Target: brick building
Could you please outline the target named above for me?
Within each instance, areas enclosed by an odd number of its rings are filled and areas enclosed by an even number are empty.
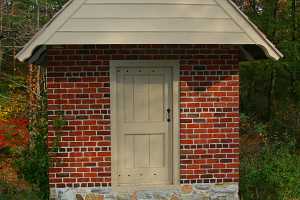
[[[126,199],[135,198],[142,199],[148,195],[149,199],[161,199],[157,196],[165,195],[167,199],[200,199],[206,195],[230,196],[233,200],[237,198],[239,175],[239,64],[241,59],[256,59],[266,57],[278,60],[283,56],[274,46],[238,9],[233,3],[227,0],[166,0],[162,1],[132,0],[73,0],[68,3],[25,47],[17,56],[19,60],[45,66],[47,70],[49,125],[48,141],[51,148],[58,139],[59,151],[49,153],[53,159],[53,165],[49,170],[51,197],[55,199],[69,199],[88,198],[93,195],[100,199],[113,199],[120,195]],[[64,120],[66,125],[58,128],[54,126],[56,120]]]

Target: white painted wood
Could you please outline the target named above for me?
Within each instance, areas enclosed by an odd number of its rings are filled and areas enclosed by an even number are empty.
[[[124,0],[72,0],[37,34],[36,34],[16,56],[21,61],[28,59],[32,54],[36,47],[43,45],[68,44],[186,44],[255,44],[263,48],[267,56],[277,60],[283,56],[276,48],[242,12],[229,0]]]
[[[128,160],[127,162],[129,161],[133,164],[133,168],[129,168],[130,172],[132,170],[140,169],[141,173],[141,174],[134,173],[133,176],[137,176],[134,178],[136,178],[141,175],[144,176],[144,168],[149,168],[149,157],[147,157],[151,154],[149,145],[149,135],[145,134],[139,134],[135,135],[132,135],[134,139],[133,148],[134,146],[133,150],[129,148],[131,147],[126,145],[126,149],[124,153],[129,152],[127,151],[132,151],[133,155],[134,155],[132,160]],[[119,155],[121,156],[124,154],[121,151]],[[126,171],[125,174],[121,174],[121,176],[125,176],[126,178]],[[122,169],[119,170],[122,172]],[[131,150],[127,150],[128,148]],[[145,178],[149,178],[151,177],[147,177]],[[139,183],[142,184],[144,183]]]
[[[110,62],[110,89],[111,99],[110,97],[111,103],[111,136],[112,144],[111,148],[112,154],[111,160],[112,160],[111,164],[112,174],[112,187],[116,187],[118,184],[118,173],[117,175],[118,169],[118,157],[119,159],[118,152],[118,145],[117,124],[117,119],[118,114],[117,109],[117,101],[116,97],[118,92],[117,87],[117,82],[120,78],[120,74],[119,73],[117,78],[116,66],[114,62]],[[127,141],[127,144],[130,145],[130,141]],[[132,155],[128,155],[126,156],[130,156]],[[128,159],[127,157],[124,159]],[[131,144],[133,147],[132,143]]]
[[[170,93],[172,88],[171,83],[171,68],[161,68],[155,67],[151,68],[135,67],[119,67],[117,70],[117,108],[118,118],[117,122],[118,144],[119,149],[118,154],[118,184],[169,184],[173,182],[169,172],[171,169],[172,145],[171,122],[167,122],[167,117],[163,117],[167,114],[167,109],[172,107],[172,101]]]
[[[211,5],[216,4],[215,0],[126,0],[128,1],[120,0],[88,0],[84,3],[89,4],[213,4]]]
[[[242,43],[247,44],[255,44],[246,34],[240,33],[229,33],[207,32],[142,32],[57,32],[48,42],[52,44],[65,44],[67,40],[69,44],[238,44]]]
[[[127,4],[120,5],[87,5],[85,4],[74,14],[72,18],[81,18],[79,19],[88,18],[153,18],[176,17],[185,18],[189,17],[200,18],[230,18],[223,10],[223,9],[218,6],[212,5],[145,5],[125,5]]]
[[[123,167],[128,168],[133,168],[135,163],[131,162],[134,158],[134,153],[133,155],[135,144],[135,140],[134,135],[131,135],[125,138],[125,146],[126,146],[128,150],[126,152],[123,156],[124,156],[125,166]]]
[[[150,152],[151,152],[149,162],[150,160],[149,166],[152,167],[158,167],[156,168],[163,167],[165,164],[165,159],[163,155],[163,154],[160,153],[160,150],[164,151],[164,146],[165,140],[166,140],[164,136],[160,134],[156,134],[158,135],[151,135],[149,139],[150,146],[149,144]]]
[[[179,102],[180,90],[179,92],[180,84],[180,66],[179,62],[175,62],[177,63],[174,63],[173,72],[172,82],[173,88],[173,100],[172,104],[173,104],[172,114],[173,118],[173,127],[172,125],[173,133],[173,139],[172,137],[173,145],[173,164],[172,173],[171,171],[173,178],[173,184],[176,185],[180,185],[180,155],[180,126],[180,115]]]
[[[179,82],[179,63],[176,61],[111,61],[110,66],[111,71],[112,99],[112,150],[113,154],[112,159],[112,183],[113,187],[135,184],[136,183],[148,185],[162,184],[166,185],[179,183],[179,126],[179,107],[174,107],[174,105],[178,106],[179,96],[178,98]],[[148,78],[148,94],[158,95],[157,99],[162,99],[162,96],[167,97],[173,97],[174,103],[168,102],[169,98],[164,98],[164,105],[168,104],[172,106],[174,110],[171,114],[172,119],[172,123],[165,123],[166,119],[165,115],[160,119],[152,119],[150,112],[148,115],[148,120],[134,122],[134,116],[129,118],[133,120],[124,119],[127,115],[121,114],[117,108],[125,104],[119,97],[122,89],[128,88],[129,83],[133,84],[132,78],[126,78],[126,84],[121,84],[119,80],[123,76],[122,72],[116,72],[121,69],[125,70],[129,69],[132,71],[126,73],[144,73],[138,71],[143,68],[148,73],[152,73]],[[127,139],[120,139],[118,128],[121,123],[125,134],[123,134]],[[163,74],[168,74],[170,83],[166,84],[165,78],[158,78],[162,73],[156,70],[163,70]],[[124,173],[127,173],[127,176],[118,176],[119,168],[120,161],[123,168],[125,165],[125,170],[120,170]],[[134,148],[138,150],[139,155],[133,155]],[[139,169],[132,170],[134,165],[140,166]],[[170,131],[169,136],[164,133],[166,129]],[[126,147],[119,143],[124,140]],[[153,105],[149,104],[149,110],[152,110]],[[161,175],[159,179],[153,173]],[[122,118],[124,123],[117,122]],[[130,160],[135,160],[136,163],[128,162]],[[126,112],[134,107],[126,108]],[[165,150],[169,145],[169,153]],[[149,102],[154,100],[154,98],[149,98]],[[173,77],[173,81],[171,83],[171,77]],[[174,152],[173,148],[178,148]],[[121,155],[124,151],[125,156]],[[164,85],[162,93],[162,84]],[[125,91],[133,91],[128,89]],[[142,176],[136,176],[142,174]]]
[[[148,80],[148,76],[146,75],[139,75],[141,76],[135,75],[137,76],[133,76],[133,84],[131,85],[133,89],[134,93],[133,97],[134,99],[133,103],[134,111],[133,110],[134,120],[132,121],[138,122],[136,121],[141,121],[143,122],[148,120],[149,107],[149,103],[148,84],[147,86]],[[125,107],[124,110],[125,108],[124,112],[126,113],[128,108]],[[126,101],[126,99],[122,99],[124,100],[125,103]]]
[[[152,32],[155,31],[159,32],[170,31],[175,31],[190,32],[188,31],[201,32],[244,32],[233,20],[229,19],[215,19],[193,18],[189,19],[183,18],[161,18],[151,19],[147,18],[139,19],[137,18],[133,19],[129,18],[125,19],[105,19],[102,18],[98,19],[71,19],[58,31],[65,32],[104,32],[119,32],[126,31],[124,32],[133,31],[148,31]]]
[[[163,88],[164,82],[165,80],[163,76],[157,75],[151,75],[149,78],[151,83],[149,86],[148,91],[149,89],[149,98],[148,96],[149,101],[149,103],[148,101],[149,107],[148,120],[152,122],[156,122],[163,121],[165,116],[165,113],[161,111],[166,109],[163,102],[161,101],[164,97],[165,95],[164,86]],[[154,138],[149,138],[152,139]]]

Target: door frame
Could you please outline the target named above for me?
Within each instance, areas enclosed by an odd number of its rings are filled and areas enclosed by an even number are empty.
[[[110,77],[111,111],[111,150],[112,154],[111,161],[111,166],[112,188],[119,187],[117,181],[118,160],[117,133],[116,134],[117,128],[117,99],[116,101],[117,94],[116,71],[117,67],[167,67],[172,69],[171,79],[172,83],[172,104],[173,115],[172,122],[172,139],[173,137],[172,146],[172,161],[171,165],[172,175],[171,177],[172,181],[172,185],[180,185],[180,140],[179,133],[180,129],[179,110],[179,89],[180,65],[178,60],[110,60]]]

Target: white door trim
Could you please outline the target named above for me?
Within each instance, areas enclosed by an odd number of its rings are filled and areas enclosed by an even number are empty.
[[[173,114],[172,126],[173,143],[172,156],[173,160],[172,165],[172,185],[180,185],[180,140],[179,133],[180,129],[179,112],[179,89],[180,65],[178,60],[110,60],[110,77],[111,99],[111,135],[112,161],[111,159],[112,186],[113,188],[118,187],[117,178],[117,174],[118,164],[117,166],[118,155],[117,144],[117,136],[116,132],[117,128],[117,103],[116,99],[117,93],[116,74],[116,68],[119,67],[168,67],[172,68],[172,80],[173,106],[172,104]]]

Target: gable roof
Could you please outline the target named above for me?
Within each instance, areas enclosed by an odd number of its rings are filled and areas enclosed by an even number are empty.
[[[29,41],[25,46],[16,56],[20,61],[24,61],[31,57],[36,48],[42,45],[69,44],[240,44],[242,45],[251,44],[260,46],[268,57],[278,60],[283,56],[258,28],[243,14],[231,0],[71,0]]]

